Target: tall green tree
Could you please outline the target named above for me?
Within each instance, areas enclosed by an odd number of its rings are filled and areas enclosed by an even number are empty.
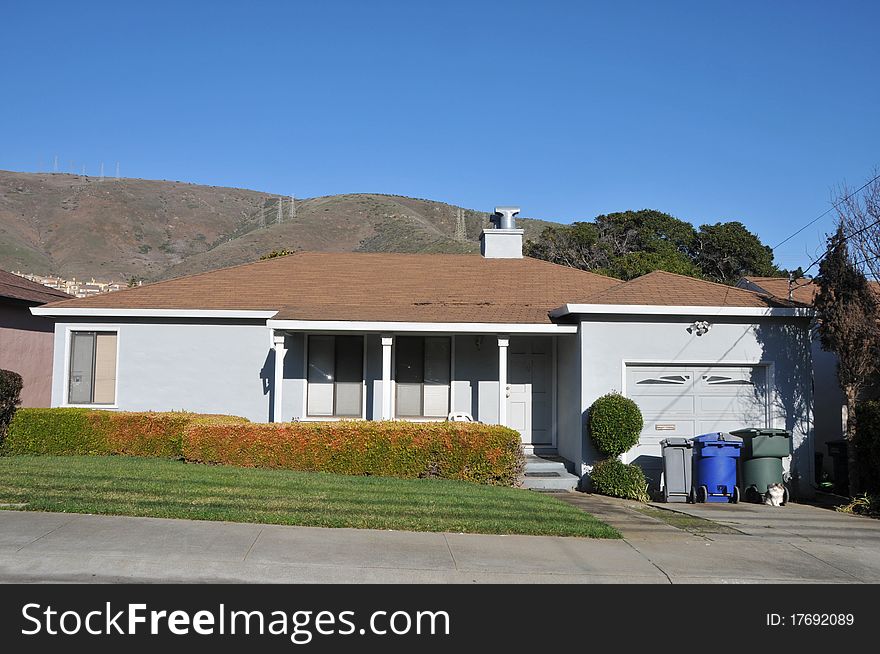
[[[763,276],[780,276],[785,274],[773,262],[773,251],[769,246],[763,245],[758,237],[750,232],[742,223],[735,221],[701,226],[694,241],[692,259],[707,279],[726,284],[734,284],[741,278],[748,275]]]
[[[585,270],[589,270],[628,280],[656,270],[660,270],[732,284],[745,275],[770,276],[784,274],[773,263],[773,252],[739,222],[702,226],[699,231],[689,223],[662,212],[647,210],[618,212],[599,216],[592,222],[582,222],[545,228],[539,238],[526,244],[525,253],[530,256]]]
[[[856,438],[858,427],[857,403],[864,386],[877,370],[880,353],[880,329],[878,325],[878,302],[865,276],[851,256],[842,221],[835,234],[829,238],[827,254],[820,264],[819,273],[815,280],[820,290],[814,303],[818,316],[818,331],[823,349],[834,352],[838,359],[837,375],[845,398],[847,412],[846,431],[850,496],[854,496],[860,491],[860,486]]]

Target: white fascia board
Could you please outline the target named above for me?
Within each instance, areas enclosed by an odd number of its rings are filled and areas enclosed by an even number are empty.
[[[426,332],[449,333],[507,333],[530,334],[560,334],[577,333],[578,325],[498,323],[465,323],[366,321],[322,321],[300,320],[267,320],[267,327],[274,329],[304,331],[377,332]]]
[[[32,315],[43,316],[66,317],[132,317],[155,318],[197,318],[228,319],[268,319],[277,314],[277,310],[254,310],[194,309],[117,309],[113,308],[41,307],[31,307]]]
[[[710,306],[678,306],[644,305],[579,304],[567,304],[550,311],[550,316],[555,318],[572,314],[606,314],[629,315],[654,315],[743,317],[812,317],[815,313],[813,309],[789,307],[732,307]]]

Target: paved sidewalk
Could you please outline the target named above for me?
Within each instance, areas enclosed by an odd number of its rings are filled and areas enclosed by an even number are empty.
[[[820,582],[880,582],[880,523],[811,507],[791,505],[772,518],[788,528],[761,526],[768,520],[750,506],[740,513],[713,513],[711,519],[728,521],[737,533],[694,535],[637,512],[630,502],[573,493],[568,499],[622,530],[624,541],[551,537],[509,536],[318,528],[70,514],[0,511],[0,582],[146,582],[539,583]],[[714,512],[716,507],[686,507],[695,511]]]

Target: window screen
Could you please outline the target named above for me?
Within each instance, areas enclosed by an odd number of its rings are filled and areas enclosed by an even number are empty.
[[[358,417],[362,415],[363,361],[363,336],[341,336],[315,335],[308,338],[308,373],[307,414],[313,416]]]
[[[117,334],[113,332],[71,332],[68,386],[68,404],[115,404],[117,359]]]

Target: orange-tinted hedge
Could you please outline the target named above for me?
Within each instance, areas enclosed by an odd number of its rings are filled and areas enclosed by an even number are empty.
[[[402,421],[358,421],[286,423],[281,425],[249,423],[245,418],[172,412],[120,412],[75,408],[20,409],[12,420],[7,438],[0,446],[0,455],[112,455],[182,457],[193,462],[328,472],[352,475],[396,476],[405,478],[438,477],[501,485],[514,485],[524,464],[519,433],[501,426],[456,422],[417,423]]]
[[[10,426],[8,435],[0,448],[1,454],[62,455],[104,455],[108,454],[142,456],[181,457],[185,429],[192,424],[231,423],[247,423],[246,419],[233,416],[215,416],[176,412],[119,412],[78,408],[27,408],[18,410]]]
[[[458,422],[417,423],[402,421],[341,421],[333,422],[226,425],[195,425],[188,428],[183,446],[184,458],[196,462],[328,472],[351,475],[393,476],[406,478],[435,477],[464,480],[497,485],[514,485],[524,463],[520,437],[516,431],[500,426]]]

